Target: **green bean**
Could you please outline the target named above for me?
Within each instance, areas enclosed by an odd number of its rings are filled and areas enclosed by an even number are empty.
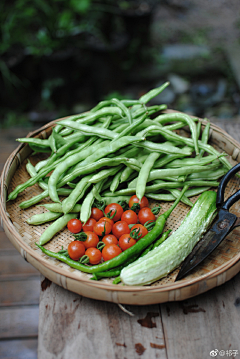
[[[69,182],[69,179],[72,180],[78,176],[91,173],[99,169],[103,168],[107,166],[111,167],[111,168],[106,171],[113,169],[114,172],[113,166],[114,167],[121,165],[119,164],[124,164],[138,171],[139,171],[141,167],[141,163],[137,160],[135,158],[117,157],[115,158],[101,158],[101,159],[97,161],[78,168],[68,174],[58,183],[58,187],[62,187],[64,185]]]
[[[69,157],[64,161],[63,161],[58,165],[50,176],[48,184],[49,194],[50,198],[55,202],[59,202],[59,200],[57,192],[57,184],[61,175],[69,168],[77,163],[82,160],[84,160],[82,164],[87,162],[86,157],[88,161],[92,154],[95,155],[99,149],[107,143],[109,143],[109,141],[105,142],[96,144],[98,145],[93,145],[84,150]],[[72,179],[73,178],[69,179],[64,183],[66,183],[72,180]]]
[[[112,182],[110,186],[110,190],[111,192],[115,192],[118,187],[120,183],[120,180],[123,170],[122,171],[118,171],[113,178]]]
[[[181,201],[187,205],[191,207],[193,206],[193,204],[188,198],[186,195],[187,190],[184,195],[182,197]],[[180,191],[177,189],[169,189],[170,193],[172,194],[174,198],[178,198],[180,194]]]
[[[145,120],[148,115],[149,114],[144,114],[144,115],[134,122],[127,127],[114,138],[113,141],[116,141],[117,139],[127,135],[131,134],[131,132],[135,129]]]
[[[147,103],[162,92],[170,83],[169,82],[165,82],[164,84],[157,88],[151,90],[139,98],[139,102],[143,104],[145,104]]]
[[[55,168],[56,168],[58,164],[62,163],[64,161],[68,158],[76,154],[81,152],[83,150],[92,146],[97,146],[100,142],[101,144],[102,139],[97,139],[96,135],[91,137],[85,143],[81,144],[75,148],[69,151],[66,151],[69,149],[68,144],[65,145],[60,148],[55,154],[50,157],[46,167],[46,168],[42,170],[44,171],[49,168],[51,168],[49,172]],[[69,144],[75,144],[75,141],[74,143],[69,142]],[[63,156],[62,159],[58,157]]]
[[[118,165],[120,166],[112,167],[114,168],[104,169],[102,170],[93,176],[92,177],[89,181],[91,183],[97,183],[102,180],[105,179],[110,178],[108,177],[114,175],[122,169],[122,165]]]
[[[201,142],[205,144],[207,144],[209,139],[210,126],[210,122],[208,122],[205,127],[202,133],[202,135]],[[199,155],[199,157],[202,157],[204,153],[204,151],[205,150],[201,149]]]
[[[139,175],[137,178],[136,191],[137,198],[138,198],[140,202],[145,193],[145,190],[147,181],[150,171],[152,168],[155,162],[161,154],[154,152],[149,155],[148,156],[145,161],[140,170]]]
[[[208,170],[216,169],[219,165],[219,163],[213,163],[206,166],[197,166],[199,165],[191,166],[186,166],[179,168],[159,169],[151,170],[148,178],[148,182],[157,179],[161,179],[166,177],[167,176],[184,175],[193,173],[202,172]]]
[[[225,168],[219,168],[214,171],[210,170],[207,170],[200,173],[192,173],[188,175],[187,180],[198,181],[204,181],[213,180],[211,181],[217,180],[227,173],[228,170]]]
[[[79,150],[74,150],[74,154],[70,153],[69,156],[65,156],[65,158],[60,159],[51,164],[52,165],[47,166],[37,173],[37,175],[23,183],[19,185],[9,194],[8,199],[8,200],[12,200],[16,198],[18,194],[30,186],[34,185],[36,183],[42,178],[55,168],[57,164],[61,163],[68,158],[72,156],[76,155]],[[95,152],[96,148],[97,147],[90,147],[81,152],[81,156],[84,158],[88,155],[89,151]],[[95,146],[98,146],[99,148],[99,144]]]
[[[201,127],[201,123],[202,122],[198,121],[197,126],[197,138],[200,139]]]
[[[176,140],[176,138],[175,133],[174,135],[172,131],[167,130],[163,127],[153,125],[140,132],[136,134],[139,136],[145,136],[149,133],[159,133],[164,136],[168,139],[172,141],[172,140]],[[194,146],[194,147],[196,154],[199,154],[199,148],[198,144],[197,131],[195,123],[193,121],[189,121],[189,126],[191,126],[190,129],[192,133],[192,139]],[[179,141],[180,137],[180,135],[178,138]],[[191,119],[190,116],[189,119]]]
[[[28,137],[30,138],[17,138],[16,141],[23,143],[31,144],[36,145],[42,146],[48,148],[48,152],[50,150],[50,146],[49,139],[43,139],[32,137],[34,138]]]
[[[67,119],[71,121],[75,121],[79,119],[81,119],[85,117],[89,114],[89,112],[85,112],[83,113],[70,116],[67,117]],[[61,121],[60,119],[57,123],[57,125],[55,127],[55,131],[59,133],[61,131],[63,133],[64,133],[63,128],[62,124],[61,126]]]
[[[127,196],[121,195],[123,196],[119,195],[121,196],[116,196],[108,197],[110,196],[105,196],[103,197],[102,195],[102,199],[106,204],[107,205],[113,203],[125,202],[129,203],[129,201],[131,197],[132,196],[129,196],[125,195]]]
[[[37,172],[36,172],[35,168],[28,159],[28,163],[26,165],[26,169],[30,176],[32,177],[36,176]],[[48,188],[48,186],[43,180],[39,180],[38,183],[39,187],[43,189],[43,190],[47,190]]]
[[[113,139],[117,137],[117,134],[112,131],[109,130],[101,127],[95,127],[84,124],[78,124],[78,123],[66,120],[61,123],[67,127],[74,128],[72,129],[77,130],[86,135],[96,135],[102,138],[107,139]]]
[[[140,107],[135,110],[134,106],[131,111],[132,113],[133,119],[136,119],[141,116],[145,114],[148,114],[146,115],[150,116],[162,110],[166,109],[166,105],[156,105],[147,107],[143,103]]]
[[[57,203],[53,202],[55,203],[47,203],[40,205],[39,206],[39,207],[42,206],[46,208],[48,210],[52,212],[58,212],[63,213],[62,205],[61,203]],[[79,213],[81,210],[81,204],[76,204],[71,210],[70,212],[73,213]]]
[[[48,198],[48,190],[43,191],[42,193],[32,197],[29,199],[20,203],[19,206],[20,208],[25,209],[30,207],[38,203],[42,200],[46,198],[47,196]]]
[[[78,177],[79,173],[81,173],[82,168],[80,168],[86,164],[93,163],[98,160],[104,157],[105,156],[115,152],[119,149],[128,145],[131,143],[142,140],[140,138],[133,136],[123,136],[125,137],[119,139],[115,142],[114,143],[110,142],[111,143],[105,146],[104,146],[100,149],[91,155],[87,157],[84,161],[79,164],[78,168],[75,168],[72,172],[65,176],[64,181],[66,183],[71,181],[77,177]],[[58,183],[58,177],[52,181],[50,183],[56,186],[57,181]],[[50,180],[53,175],[53,173],[50,177]],[[65,166],[63,166],[63,171],[65,168]]]
[[[129,124],[125,123],[123,123],[119,125],[118,126],[115,122],[113,127],[112,125],[110,128],[110,129],[115,132],[118,133],[122,132],[124,130],[129,127]]]
[[[129,110],[125,105],[125,104],[121,102],[121,101],[116,98],[114,98],[110,101],[114,104],[119,108],[121,109],[123,114],[125,114],[125,115],[127,118],[130,125],[132,124],[132,118],[131,114]]]
[[[48,161],[48,159],[40,161],[35,165],[35,171],[38,172],[44,167],[45,167]]]
[[[147,193],[144,195],[148,198],[149,198],[159,201],[169,202],[174,201],[175,197],[171,194],[167,194],[163,193],[164,194],[154,193]]]
[[[84,196],[85,192],[90,185],[89,180],[92,176],[90,175],[83,177],[72,191],[68,197],[64,200],[63,199],[62,206],[63,212],[66,214],[72,211],[72,210],[78,201]]]
[[[49,140],[49,144],[51,148],[53,154],[54,153],[55,153],[60,146],[61,148],[61,145],[65,145],[66,144],[66,140],[62,138],[62,136],[55,132],[55,129],[53,128],[52,132],[48,139]]]
[[[120,183],[127,181],[127,180],[134,171],[135,170],[130,167],[128,167],[126,166],[122,172],[121,175],[120,179]]]
[[[181,199],[180,196],[167,211],[162,214],[157,218],[156,223],[153,229],[149,232],[142,238],[138,240],[136,244],[121,253],[117,256],[109,260],[99,264],[91,266],[87,266],[71,259],[61,254],[56,253],[48,250],[41,245],[35,243],[41,250],[41,251],[49,256],[57,259],[65,263],[74,268],[87,273],[96,273],[106,271],[117,267],[127,262],[131,258],[138,255],[154,241],[162,232],[165,225],[167,219],[170,215]],[[183,189],[182,194],[186,191],[187,187]]]
[[[56,220],[50,225],[48,226],[42,234],[39,239],[39,244],[42,245],[46,243],[52,239],[56,234],[66,227],[67,223],[72,219],[77,218],[77,214],[73,213],[69,214],[63,215]]]
[[[188,158],[176,159],[166,165],[166,168],[175,168],[184,166],[199,165],[205,165],[211,162],[224,155],[225,154],[219,154],[219,156],[213,155],[209,155],[205,157],[201,158],[197,157],[193,158]]]
[[[198,142],[198,138],[197,129],[196,125],[192,118],[188,115],[187,114],[179,113],[175,113],[163,114],[155,118],[155,122],[161,123],[161,124],[165,122],[166,121],[176,121],[187,122],[185,123],[189,126],[192,136],[192,138],[197,156],[199,153]]]
[[[134,145],[134,146],[141,147],[150,151],[154,152],[158,152],[168,154],[175,154],[184,155],[188,156],[192,154],[192,150],[188,147],[181,148],[171,145],[170,145],[169,141],[164,143],[154,143],[150,141],[144,140],[146,141],[141,141],[135,144]]]
[[[80,220],[85,224],[90,217],[91,215],[91,211],[92,205],[94,201],[95,196],[94,195],[94,186],[92,189],[85,198],[82,203],[82,206],[80,214]],[[99,192],[101,189],[104,183],[104,180],[102,180],[95,185],[97,191]]]
[[[45,189],[42,193],[32,197],[32,198],[29,199],[20,203],[19,206],[20,208],[25,209],[30,207],[38,203],[49,196],[49,193],[48,188],[46,191]],[[64,188],[59,188],[57,191],[58,195],[65,196],[67,196],[71,193],[72,189]]]
[[[52,212],[46,212],[42,213],[36,214],[30,217],[26,220],[27,223],[31,225],[38,225],[42,224],[55,220],[61,216],[62,216],[62,213]]]
[[[94,112],[90,112],[86,113],[86,115],[79,118],[78,115],[72,116],[70,119],[68,116],[67,120],[70,121],[80,120],[81,123],[90,124],[97,120],[99,118],[108,116],[112,115],[111,116],[117,115],[118,117],[122,117],[122,112],[120,108],[116,107],[106,107]],[[65,119],[58,121],[58,125],[60,125],[62,126]]]
[[[179,159],[179,157],[183,157],[187,155],[184,154],[167,154],[165,155],[155,162],[154,167],[155,168],[159,168],[163,167],[170,162],[171,162],[176,159]],[[187,147],[186,145],[185,149],[189,149],[188,145]]]

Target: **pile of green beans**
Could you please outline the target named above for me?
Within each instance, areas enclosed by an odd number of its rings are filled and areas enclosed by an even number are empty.
[[[182,113],[174,112],[165,113],[167,106],[163,104],[157,105],[151,105],[151,101],[165,89],[170,83],[166,82],[161,86],[148,92],[137,100],[123,100],[113,99],[99,102],[94,108],[87,112],[57,121],[48,139],[30,138],[20,138],[16,140],[28,144],[32,149],[34,153],[49,153],[49,157],[37,163],[35,167],[29,161],[27,168],[30,177],[26,182],[19,185],[9,194],[8,200],[13,200],[28,187],[38,183],[43,192],[39,195],[21,203],[20,208],[27,208],[40,202],[47,197],[52,201],[44,217],[29,219],[29,224],[39,224],[54,221],[46,230],[41,243],[48,241],[65,225],[68,218],[79,218],[84,224],[89,219],[92,207],[96,199],[103,202],[107,205],[112,202],[127,201],[135,193],[140,200],[143,196],[160,201],[174,201],[179,195],[179,190],[186,186],[190,187],[180,201],[189,206],[193,205],[190,198],[205,191],[212,187],[217,187],[222,176],[232,167],[224,153],[219,153],[209,142],[210,122],[201,130],[201,120]],[[179,134],[179,130],[187,126],[191,137],[185,137]]]

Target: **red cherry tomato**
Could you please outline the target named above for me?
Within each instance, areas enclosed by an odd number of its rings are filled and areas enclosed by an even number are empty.
[[[87,255],[89,258],[89,263],[94,265],[99,263],[101,262],[102,254],[100,250],[94,247],[91,247],[86,250],[85,255]]]
[[[125,221],[128,224],[136,224],[138,221],[138,215],[132,210],[127,210],[124,212],[123,213],[121,217],[121,221]]]
[[[112,204],[107,205],[104,211],[106,215],[111,216],[113,216],[113,221],[115,222],[120,220],[124,210],[123,209],[118,203],[110,203]],[[115,216],[114,214],[115,212]]]
[[[143,225],[148,221],[155,221],[155,215],[154,215],[149,207],[145,207],[141,209],[140,210],[138,214],[139,222]]]
[[[130,233],[130,229],[128,225],[125,221],[118,221],[115,223],[114,224],[112,228],[112,231],[113,235],[117,237],[118,240],[121,236],[121,235],[125,234],[129,234]]]
[[[118,239],[112,234],[107,234],[109,235],[105,235],[102,239],[102,241],[105,245],[110,244],[118,244]]]
[[[104,260],[105,261],[109,260],[115,257],[121,253],[122,253],[122,251],[120,247],[118,245],[114,244],[109,244],[105,246],[102,251],[102,256]]]
[[[82,228],[82,222],[78,219],[72,219],[68,222],[67,227],[70,232],[75,234],[80,232]]]
[[[131,230],[130,235],[135,239],[137,240],[144,237],[148,232],[147,228],[145,227],[141,224],[137,224],[135,225],[131,228]]]
[[[134,195],[130,198],[129,203],[129,208],[132,209],[132,208],[135,203],[140,205],[140,209],[144,207],[148,207],[149,206],[149,202],[147,198],[144,195],[142,198],[140,202],[139,201],[139,200],[136,195]]]
[[[109,222],[113,227],[114,221],[113,220],[107,217],[102,217],[102,219],[101,217],[99,221],[106,221]]]
[[[86,249],[89,248],[93,247],[97,247],[97,245],[99,241],[98,235],[95,233],[90,231],[86,231],[85,234],[87,235],[87,239],[81,243],[85,244],[84,245]]]
[[[91,210],[91,217],[95,219],[97,221],[102,217],[104,216],[103,210],[102,212],[99,208],[93,207]]]
[[[131,237],[130,234],[123,234],[119,239],[119,244],[120,248],[124,251],[129,248],[132,247],[135,243],[136,245],[136,240]]]
[[[68,253],[71,259],[75,260],[79,260],[85,253],[85,247],[82,242],[78,241],[72,241],[68,246]]]
[[[82,226],[82,228],[84,232],[89,231],[93,232],[91,231],[93,231],[93,227],[96,223],[97,221],[93,218],[89,218],[87,222]]]
[[[112,229],[112,225],[109,222],[105,221],[99,221],[94,225],[93,230],[98,236],[105,236],[105,235],[110,233]]]

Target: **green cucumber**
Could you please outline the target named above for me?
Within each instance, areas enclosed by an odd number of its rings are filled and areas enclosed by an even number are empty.
[[[191,209],[188,213],[178,229],[165,241],[159,246],[149,252],[143,257],[141,257],[126,267],[122,269],[120,276],[122,283],[129,285],[146,285],[164,277],[178,267],[191,252],[196,244],[201,238],[208,228],[216,214],[216,191],[206,191],[201,194]]]

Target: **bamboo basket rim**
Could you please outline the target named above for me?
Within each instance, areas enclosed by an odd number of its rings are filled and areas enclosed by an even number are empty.
[[[233,258],[229,260],[207,273],[195,278],[185,279],[185,278],[179,281],[157,286],[121,286],[99,281],[91,281],[93,280],[83,278],[79,279],[69,272],[68,272],[63,268],[59,268],[52,262],[44,258],[48,256],[39,256],[38,251],[29,247],[18,232],[11,221],[5,209],[4,195],[7,188],[5,181],[7,175],[10,167],[16,157],[18,157],[18,152],[26,145],[22,143],[12,152],[5,163],[0,180],[1,184],[0,193],[0,210],[1,224],[8,236],[11,234],[16,239],[18,250],[25,259],[26,257],[26,253],[39,262],[46,268],[51,271],[64,276],[81,282],[85,282],[90,287],[94,287],[109,291],[119,292],[129,292],[140,293],[144,292],[155,293],[161,293],[167,291],[172,291],[177,290],[194,285],[206,280],[214,278],[236,265],[240,260],[240,253],[236,254]],[[41,135],[45,136],[45,131],[51,129],[59,121],[64,118],[59,118],[59,119],[52,121],[38,129],[29,133],[26,137],[31,137]],[[240,144],[225,131],[216,125],[211,123],[210,127],[212,131],[220,133],[236,148],[240,151]],[[208,121],[201,119],[200,120],[204,126]],[[178,112],[180,111],[168,110],[168,112]]]

